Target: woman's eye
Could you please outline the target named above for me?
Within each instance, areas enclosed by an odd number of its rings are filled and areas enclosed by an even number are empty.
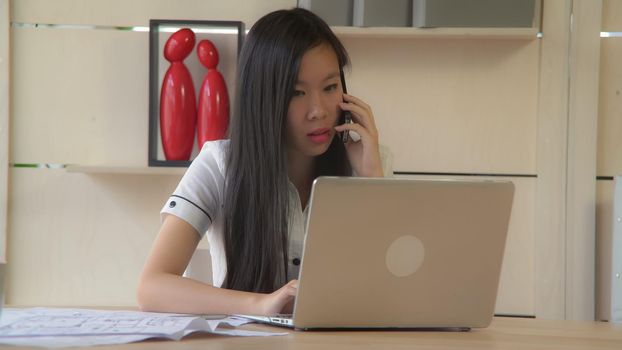
[[[337,89],[337,84],[332,84],[328,86],[323,89],[328,92],[329,91],[333,91]]]
[[[300,96],[304,96],[305,92],[304,94],[304,91],[299,90],[295,90],[293,94],[294,97]]]

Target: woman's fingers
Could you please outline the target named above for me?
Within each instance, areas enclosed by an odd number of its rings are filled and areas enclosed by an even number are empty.
[[[340,102],[340,109],[351,112],[352,118],[353,116],[353,121],[363,125],[366,127],[374,127],[373,119],[369,116],[369,112],[362,107],[351,103]]]
[[[366,140],[371,140],[372,136],[371,135],[361,124],[355,123],[351,123],[349,124],[345,124],[339,125],[335,127],[335,131],[342,132],[346,130],[351,131],[353,131],[359,135],[360,139],[362,142],[366,142]],[[354,140],[351,134],[352,141],[358,142],[360,140]]]
[[[262,314],[268,315],[272,315],[280,313],[285,307],[295,299],[297,293],[298,281],[296,280],[292,280],[277,290],[272,293],[268,294],[262,295],[263,305],[262,310]]]
[[[339,107],[343,110],[350,111],[352,115],[355,122],[362,125],[366,128],[372,133],[377,134],[373,113],[370,106],[361,100],[351,95],[343,94],[345,102],[341,102]]]
[[[340,108],[345,111],[349,111],[353,118],[353,121],[362,124],[366,126],[370,123],[369,122],[363,115],[363,113],[367,113],[361,107],[354,105],[350,103],[341,102],[340,104]]]
[[[291,313],[293,310],[293,304],[297,293],[298,285],[298,280],[292,280],[283,287],[281,288],[283,292],[281,300],[282,302],[280,313]]]
[[[357,114],[363,117],[373,120],[373,114],[371,106],[370,106],[362,100],[354,96],[346,94],[343,94],[344,103],[341,104],[347,105],[356,106],[358,112]]]
[[[361,106],[365,109],[371,113],[371,106],[370,106],[362,100],[352,95],[347,94],[343,94],[343,98],[346,102],[350,102]]]
[[[289,296],[296,296],[297,291],[298,287],[298,280],[293,280],[289,282],[281,289],[284,289],[284,292]]]

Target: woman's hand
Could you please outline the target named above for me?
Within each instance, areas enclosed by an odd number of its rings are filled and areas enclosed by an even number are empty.
[[[262,295],[260,300],[259,311],[261,315],[274,315],[282,313],[292,313],[293,303],[297,293],[298,284],[298,280],[292,280],[279,289],[269,294]]]
[[[383,171],[379,153],[378,136],[378,132],[375,123],[371,107],[361,100],[351,95],[343,94],[344,102],[340,103],[340,108],[351,113],[353,119],[353,123],[339,125],[335,127],[335,131],[342,132],[346,130],[358,133],[361,137],[360,141],[355,142],[350,138],[345,145],[350,163],[357,176],[366,177],[383,177]]]

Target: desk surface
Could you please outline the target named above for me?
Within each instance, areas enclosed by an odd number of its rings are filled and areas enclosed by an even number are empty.
[[[408,348],[425,349],[564,349],[612,349],[622,350],[622,324],[615,324],[596,322],[557,321],[517,318],[495,318],[490,327],[483,329],[476,329],[469,332],[387,331],[370,331],[311,332],[291,331],[287,336],[263,337],[230,337],[203,333],[189,336],[180,341],[151,340],[132,344],[108,346],[98,346],[92,349],[126,349],[130,350],[143,349],[237,349],[241,348],[256,349],[319,349],[323,350],[336,349],[404,349]],[[259,325],[248,325],[241,328],[281,331],[285,329]],[[17,349],[14,347],[0,346],[0,349]]]

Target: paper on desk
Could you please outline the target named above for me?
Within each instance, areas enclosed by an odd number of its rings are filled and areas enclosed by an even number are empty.
[[[140,312],[130,311],[112,311],[77,309],[44,308],[16,309],[8,308],[3,310],[2,317],[0,321],[0,343],[4,344],[52,347],[83,346],[110,344],[120,344],[139,341],[151,338],[163,338],[177,340],[193,332],[207,332],[235,336],[262,336],[283,335],[287,333],[277,333],[239,330],[231,328],[218,328],[222,325],[236,327],[250,322],[237,317],[226,317],[221,319],[207,320],[196,315]]]

